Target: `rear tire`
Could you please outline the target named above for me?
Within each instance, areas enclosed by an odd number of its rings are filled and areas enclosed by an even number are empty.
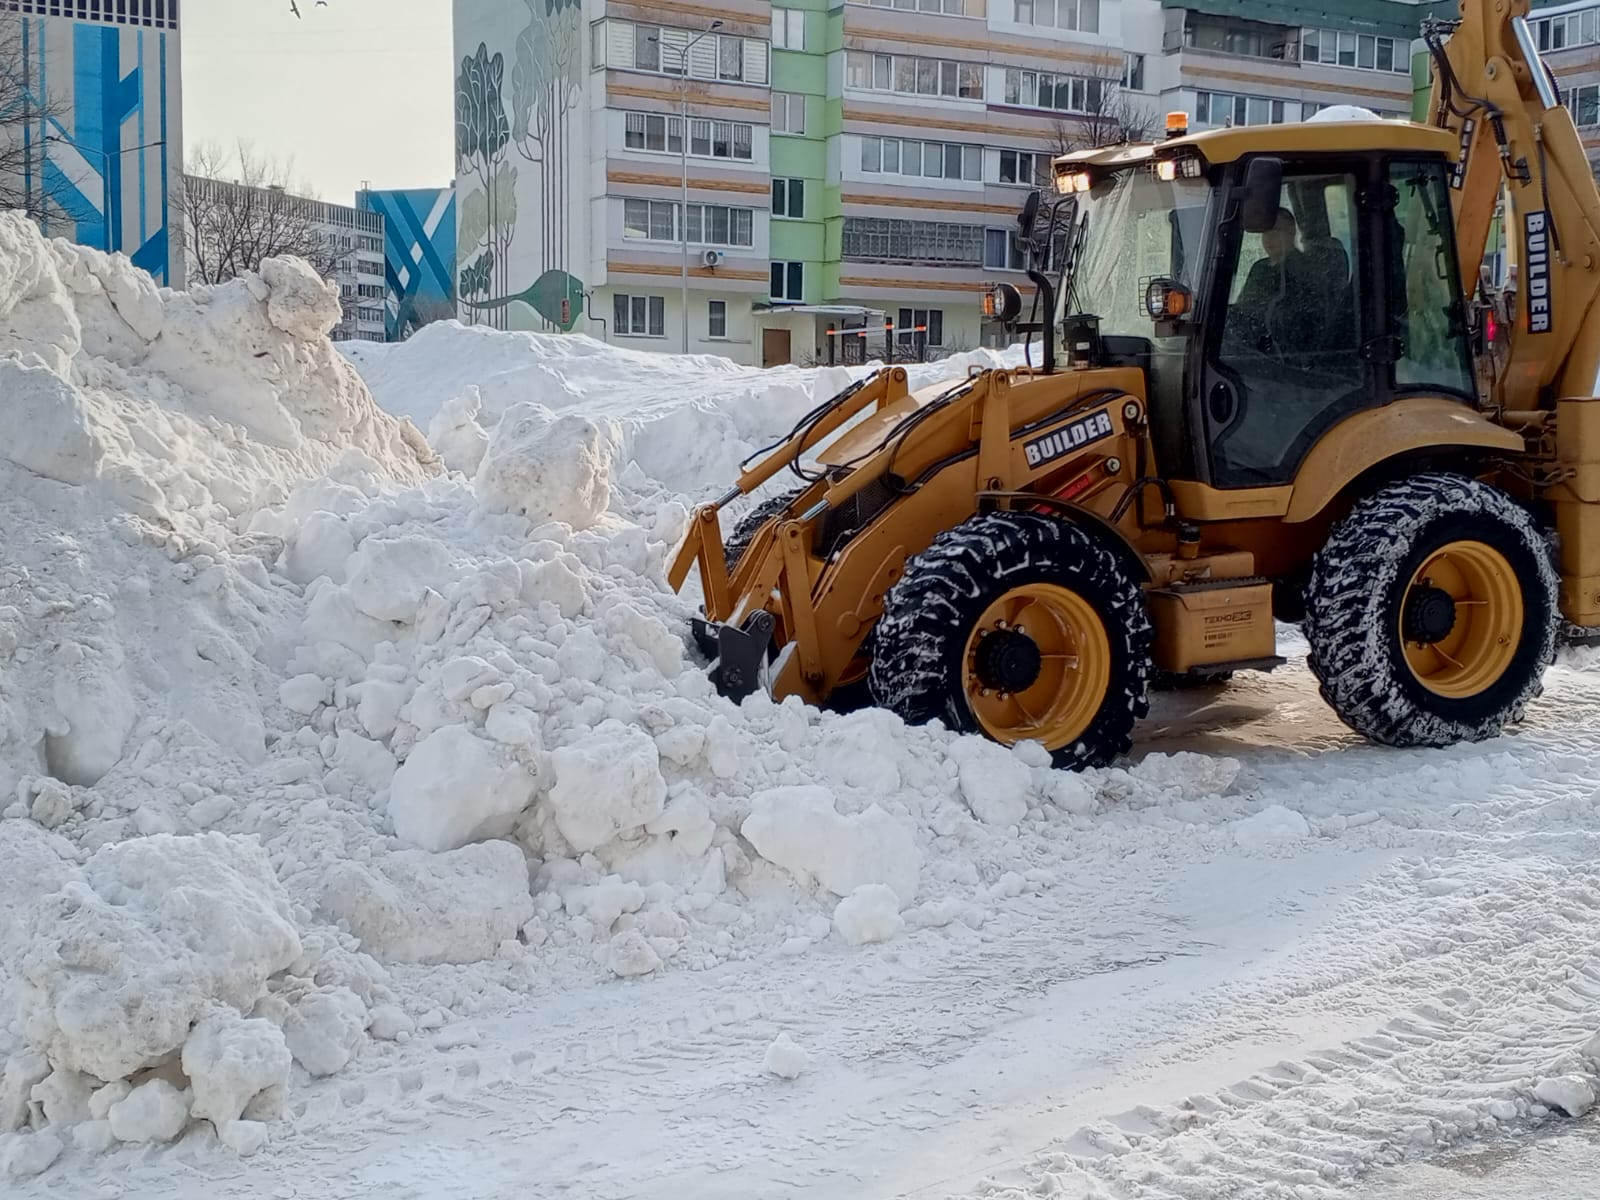
[[[1429,474],[1393,484],[1357,505],[1315,557],[1307,594],[1306,635],[1310,644],[1309,664],[1321,683],[1321,693],[1344,722],[1374,742],[1397,747],[1441,746],[1491,738],[1522,717],[1527,702],[1539,693],[1544,669],[1553,661],[1558,619],[1558,579],[1545,541],[1529,515],[1498,489],[1459,475]]]
[[[927,550],[908,561],[904,574],[886,596],[884,612],[875,627],[869,681],[876,702],[914,724],[941,718],[956,731],[981,733],[1004,744],[1037,739],[1050,751],[1057,766],[1075,769],[1104,765],[1131,749],[1134,724],[1147,713],[1152,631],[1141,588],[1115,553],[1084,530],[1049,516],[1004,512],[975,517],[939,535]]]

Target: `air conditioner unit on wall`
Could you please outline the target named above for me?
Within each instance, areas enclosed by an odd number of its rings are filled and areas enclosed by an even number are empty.
[[[723,260],[724,256],[723,252],[715,249],[706,249],[702,255],[702,262],[705,267],[710,268],[714,268],[720,264]]]

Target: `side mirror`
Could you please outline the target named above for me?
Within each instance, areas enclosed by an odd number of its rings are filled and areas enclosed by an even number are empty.
[[[1026,243],[1031,239],[1033,228],[1036,223],[1041,203],[1041,194],[1037,189],[1029,193],[1018,219],[1021,240]]]
[[[1272,157],[1258,157],[1250,160],[1246,168],[1243,186],[1242,215],[1245,232],[1264,233],[1270,231],[1276,223],[1281,203],[1283,168],[1282,160]]]

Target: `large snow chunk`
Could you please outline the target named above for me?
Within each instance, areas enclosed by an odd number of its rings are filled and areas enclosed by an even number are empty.
[[[593,526],[610,503],[612,449],[597,425],[577,415],[558,416],[541,405],[523,402],[508,409],[497,426],[477,472],[473,486],[480,502],[488,511],[524,515],[535,524],[556,521],[580,530]]]
[[[609,944],[606,954],[606,963],[613,973],[622,978],[630,978],[646,975],[658,969],[662,964],[660,957],[647,939],[637,930],[626,930],[616,935]]]
[[[586,737],[553,752],[554,783],[548,795],[558,829],[576,851],[592,851],[621,835],[644,826],[663,812],[667,791],[655,742],[644,731],[613,720],[602,724]]]
[[[133,1089],[126,1098],[110,1106],[107,1116],[112,1134],[120,1141],[132,1143],[170,1142],[181,1132],[189,1117],[189,1094],[176,1088],[165,1079],[154,1078]]]
[[[267,316],[272,325],[297,340],[308,341],[324,338],[342,318],[342,308],[338,287],[322,279],[308,263],[294,257],[276,257],[263,260],[258,271],[270,290],[267,302]]]
[[[450,576],[451,566],[450,554],[444,544],[430,537],[408,535],[390,538],[367,538],[349,561],[347,567],[348,588],[356,609],[378,620],[410,622],[416,615],[418,607],[429,588],[442,591]]]
[[[346,987],[337,987],[325,992],[317,992],[303,998],[288,1012],[283,1031],[287,1045],[295,1060],[313,1076],[330,1075],[344,1069],[365,1039],[367,1009],[361,999]]]
[[[1237,845],[1245,849],[1259,849],[1300,841],[1310,836],[1310,826],[1304,816],[1281,805],[1273,805],[1233,824],[1232,833]]]
[[[24,1036],[56,1066],[114,1081],[157,1062],[183,1045],[193,1024],[219,1003],[246,1011],[262,995],[267,978],[290,965],[302,952],[299,937],[289,918],[289,902],[263,850],[252,841],[209,833],[191,838],[160,835],[104,846],[88,861],[82,881],[73,880],[35,906],[24,951],[13,969]]]
[[[201,1021],[184,1045],[180,1063],[191,1084],[194,1098],[192,1113],[197,1118],[211,1120],[219,1129],[226,1123],[238,1119],[252,1099],[269,1088],[287,1088],[292,1061],[282,1030],[265,1019],[244,1019],[230,1009],[217,1009]]]
[[[448,468],[470,476],[478,470],[489,444],[489,436],[477,419],[482,408],[481,392],[476,385],[469,385],[463,392],[448,400],[427,425],[427,439]]]
[[[0,394],[6,398],[6,434],[0,438],[0,456],[35,474],[67,484],[85,484],[95,478],[105,451],[90,427],[87,403],[76,387],[42,365],[26,365],[14,359],[0,359]]]
[[[336,863],[325,877],[321,905],[331,918],[345,922],[365,951],[385,963],[469,963],[491,958],[501,943],[515,938],[519,929],[535,915],[523,851],[508,841],[490,841],[439,854],[405,850],[385,856],[370,866],[349,862]]]
[[[0,1137],[0,1169],[12,1178],[27,1178],[41,1174],[53,1164],[63,1151],[64,1146],[60,1138],[48,1131],[28,1134],[16,1134]]]
[[[980,737],[966,737],[955,741],[949,748],[950,757],[958,764],[961,792],[973,814],[985,824],[1004,827],[1018,824],[1026,815],[1033,770],[1010,750]]]
[[[913,902],[918,889],[923,858],[910,829],[876,804],[856,815],[845,816],[836,811],[832,793],[824,787],[809,785],[773,789],[752,797],[751,811],[740,830],[762,856],[798,876],[814,878],[831,893],[846,897],[867,884],[887,885],[905,906]]]
[[[1596,1104],[1596,1093],[1589,1081],[1580,1076],[1566,1075],[1539,1079],[1533,1090],[1535,1098],[1571,1118],[1580,1118]]]
[[[834,927],[844,941],[853,946],[889,941],[904,927],[904,920],[900,914],[898,898],[893,890],[881,884],[866,884],[854,890],[837,905],[833,919]]]
[[[810,1055],[786,1032],[782,1032],[769,1045],[764,1057],[763,1066],[768,1073],[787,1080],[794,1080],[810,1068]]]
[[[509,834],[515,819],[532,801],[535,781],[520,765],[506,761],[497,745],[480,738],[461,725],[450,725],[433,732],[415,747],[392,779],[388,809],[398,837],[427,851],[447,851],[475,841]]]

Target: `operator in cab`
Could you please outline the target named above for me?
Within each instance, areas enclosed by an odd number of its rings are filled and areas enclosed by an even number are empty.
[[[1229,340],[1248,349],[1280,357],[1304,349],[1316,333],[1315,286],[1308,258],[1298,246],[1298,228],[1293,212],[1281,207],[1274,227],[1258,235],[1264,256],[1251,267],[1245,284],[1233,306],[1228,321]]]

